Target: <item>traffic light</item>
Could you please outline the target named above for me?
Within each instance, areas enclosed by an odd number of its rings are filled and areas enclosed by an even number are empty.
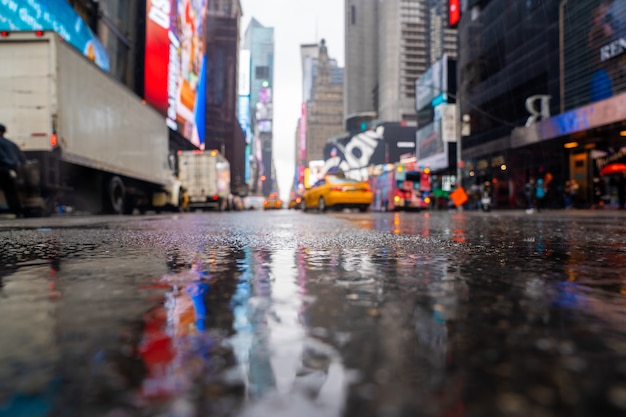
[[[449,0],[449,26],[453,28],[456,27],[460,19],[460,0]]]

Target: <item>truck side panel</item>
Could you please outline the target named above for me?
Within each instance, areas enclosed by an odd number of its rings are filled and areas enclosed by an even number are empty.
[[[50,149],[49,138],[51,131],[51,110],[50,93],[52,88],[50,74],[51,52],[48,42],[43,41],[35,42],[5,42],[0,45],[0,62],[4,63],[0,68],[0,123],[5,124],[8,131],[6,135],[24,150],[39,149]]]
[[[54,37],[57,56],[57,88],[59,101],[58,120],[59,125],[58,132],[59,142],[63,150],[63,158],[67,161],[121,175],[161,184],[165,184],[168,178],[168,134],[164,117],[145,104],[132,92],[109,76],[64,42]]]

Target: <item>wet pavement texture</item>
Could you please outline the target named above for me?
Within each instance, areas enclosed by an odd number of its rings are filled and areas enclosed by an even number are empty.
[[[626,416],[626,215],[591,212],[548,212],[531,215],[514,212],[331,213],[323,214],[284,210],[125,217],[76,217],[0,221],[0,417],[76,416],[121,417],[279,416],[443,416]]]

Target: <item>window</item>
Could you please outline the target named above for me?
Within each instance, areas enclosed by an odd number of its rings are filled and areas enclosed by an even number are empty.
[[[268,79],[270,78],[269,73],[269,66],[259,66],[255,67],[255,78],[258,79]]]
[[[354,25],[356,24],[356,6],[352,5],[351,8],[351,24]]]

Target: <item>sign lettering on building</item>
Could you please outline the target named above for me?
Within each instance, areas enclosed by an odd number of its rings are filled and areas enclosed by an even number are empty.
[[[550,118],[550,103],[551,95],[534,95],[526,98],[525,105],[527,110],[530,114],[526,122],[525,126],[528,127],[534,124],[539,120],[546,120]],[[539,109],[537,109],[537,103],[539,103]]]

